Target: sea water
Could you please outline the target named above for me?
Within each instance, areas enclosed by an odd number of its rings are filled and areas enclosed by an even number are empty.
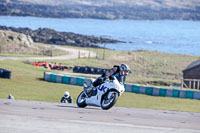
[[[78,33],[86,35],[91,35],[100,37],[104,37],[119,40],[127,43],[109,44],[105,45],[108,48],[115,50],[156,50],[161,52],[182,54],[195,55],[200,55],[200,21],[193,21],[171,20],[158,20],[154,21],[146,20],[110,20],[88,19],[78,19],[76,18],[72,19],[67,18],[63,19],[57,18],[50,18],[28,17],[0,16],[0,25],[5,26],[22,27],[26,27],[30,28],[34,30],[40,28],[51,28],[60,31],[71,32]],[[97,44],[103,46],[105,44]]]

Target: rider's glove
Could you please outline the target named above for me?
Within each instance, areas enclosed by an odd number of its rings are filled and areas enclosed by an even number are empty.
[[[98,80],[99,83],[103,83],[105,80],[105,78],[103,77],[99,77]]]
[[[114,80],[114,77],[112,76],[109,77],[110,80]]]

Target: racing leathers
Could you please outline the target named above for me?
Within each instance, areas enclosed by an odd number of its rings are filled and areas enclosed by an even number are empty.
[[[94,88],[95,87],[103,83],[106,79],[113,80],[114,78],[115,77],[116,77],[120,84],[124,84],[126,79],[126,76],[121,73],[120,70],[120,66],[114,65],[116,66],[112,66],[114,67],[108,70],[104,73],[103,73],[101,77],[97,78],[93,83]]]

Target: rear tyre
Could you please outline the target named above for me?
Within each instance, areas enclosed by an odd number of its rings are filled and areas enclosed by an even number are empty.
[[[105,95],[104,94],[103,99],[101,103],[101,108],[105,110],[107,110],[114,106],[114,105],[116,102],[118,98],[118,93],[115,91],[110,91]]]
[[[77,98],[77,105],[78,107],[83,108],[87,106],[87,105],[85,101],[86,96],[83,90]]]

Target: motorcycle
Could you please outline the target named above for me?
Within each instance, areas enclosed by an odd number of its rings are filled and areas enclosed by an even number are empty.
[[[77,98],[77,103],[78,107],[85,108],[83,107],[90,106],[95,106],[100,107],[104,110],[107,110],[111,108],[116,102],[120,95],[121,96],[125,90],[124,85],[120,84],[116,77],[114,77],[113,80],[107,80],[103,83],[91,91],[92,88],[95,88],[92,86],[88,86],[85,82],[84,85],[84,89]],[[87,92],[90,91],[90,93]]]

